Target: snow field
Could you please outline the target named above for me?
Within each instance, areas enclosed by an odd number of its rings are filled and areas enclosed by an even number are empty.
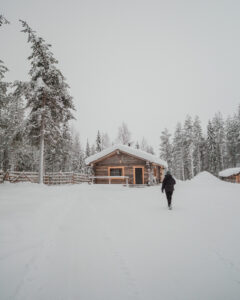
[[[240,185],[223,182],[206,173],[202,173],[189,182],[177,182],[176,189],[173,198],[173,211],[167,210],[167,202],[160,186],[145,188],[128,188],[116,185],[82,185],[49,187],[30,184],[4,184],[0,186],[0,300],[11,299],[38,300],[42,299],[121,300],[135,299],[168,300],[203,300],[221,299],[236,300],[240,298],[240,244],[239,240],[240,228]]]

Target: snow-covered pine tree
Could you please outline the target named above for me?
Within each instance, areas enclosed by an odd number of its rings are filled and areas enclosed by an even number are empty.
[[[208,159],[208,171],[212,173],[213,174],[217,175],[217,153],[216,136],[211,121],[209,121],[207,127],[207,141]]]
[[[0,18],[0,27],[5,24],[10,24],[10,23],[1,13]]]
[[[153,155],[155,154],[153,147],[150,145],[148,145],[147,149],[146,153],[147,152]]]
[[[196,116],[193,123],[193,143],[194,147],[193,158],[194,176],[201,172],[202,170],[202,157],[201,159],[202,153],[202,148],[203,140],[201,124],[200,120],[198,116]]]
[[[0,170],[3,169],[7,170],[6,169],[8,166],[8,161],[6,145],[5,140],[6,129],[8,121],[7,116],[7,108],[9,100],[9,95],[7,94],[7,90],[10,84],[10,83],[4,81],[5,74],[8,70],[1,59],[0,60]],[[3,15],[1,13],[0,18],[0,28],[3,24],[7,24],[9,23]]]
[[[52,52],[50,50],[51,45],[47,44],[43,38],[37,36],[36,34],[25,21],[20,21],[23,27],[22,31],[28,35],[28,41],[31,45],[32,53],[29,57],[31,64],[31,68],[29,73],[31,77],[29,88],[26,94],[27,106],[30,110],[27,123],[28,131],[33,140],[40,147],[39,172],[39,183],[43,183],[44,161],[44,145],[46,141],[49,145],[60,138],[62,125],[68,122],[73,116],[71,111],[74,110],[72,99],[68,92],[69,87],[65,81],[65,79],[60,71],[56,66],[58,62],[53,56]]]
[[[61,140],[61,162],[62,160],[61,167],[61,171],[67,172],[72,171],[72,143],[73,145],[72,136],[69,127],[68,123],[64,123],[62,126],[62,128],[61,133],[62,131]]]
[[[184,125],[183,136],[184,156],[184,166],[185,172],[184,170],[185,175],[185,179],[192,179],[194,175],[194,170],[193,155],[194,151],[193,132],[193,125],[192,118],[189,116],[187,116]]]
[[[162,131],[160,138],[160,158],[166,161],[168,165],[168,168],[171,172],[172,170],[172,164],[173,160],[172,153],[172,146],[170,140],[171,135],[168,130],[168,129],[165,128],[164,131]]]
[[[8,97],[6,114],[7,112],[7,119],[8,121],[6,125],[5,135],[4,142],[8,159],[8,164],[7,169],[15,170],[18,163],[18,157],[21,152],[26,152],[26,149],[29,148],[28,145],[23,143],[24,137],[24,133],[23,129],[24,125],[24,107],[22,95],[22,83],[16,82],[12,85],[11,85],[13,92],[9,93]],[[26,138],[25,141],[26,143]]]
[[[154,154],[154,150],[152,146],[148,144],[147,140],[144,136],[141,141],[140,146],[138,143],[137,146],[140,147],[136,149],[140,149],[151,154]]]
[[[226,150],[225,147],[225,136],[224,121],[222,116],[220,112],[216,114],[215,115],[212,121],[212,125],[216,139],[216,164],[217,162],[216,170],[217,175],[218,173],[218,172],[224,169],[224,155]]]
[[[140,149],[146,152],[147,152],[148,147],[148,143],[145,137],[143,137],[140,144]]]
[[[102,140],[101,135],[99,130],[98,129],[96,140],[96,152],[101,152],[102,150]]]
[[[126,123],[124,121],[121,126],[118,129],[118,133],[117,142],[124,145],[128,145],[131,141],[131,134]]]
[[[79,135],[80,134],[76,134],[73,140],[72,155],[72,171],[77,172],[84,173],[85,169],[84,154],[82,149],[80,140]]]
[[[183,139],[183,135],[182,126],[180,122],[178,122],[175,131],[173,141],[173,162],[172,166],[173,170],[173,174],[175,175],[177,179],[184,180],[185,180],[184,167],[184,156]]]
[[[226,121],[226,138],[227,158],[227,167],[231,168],[232,167],[236,167],[239,157],[238,149],[239,143],[239,124],[238,120],[237,115],[232,116],[234,117],[228,117]]]
[[[67,172],[72,171],[72,143],[73,145],[72,136],[69,127],[67,123],[66,123],[61,126],[61,135],[55,141],[51,143],[47,143],[45,146],[45,170],[48,172]]]
[[[96,150],[95,144],[92,144],[90,148],[90,155],[93,155],[97,153]]]
[[[104,133],[103,135],[102,133],[102,149],[105,149],[111,146],[110,138],[109,137],[108,133]]]
[[[8,70],[4,64],[0,59],[0,170],[2,169],[6,171],[9,165],[8,156],[8,144],[7,140],[6,135],[8,135],[7,131],[9,119],[9,117],[12,118],[9,115],[9,107],[10,97],[8,91],[8,89],[10,85],[10,83],[4,81],[5,74]]]
[[[236,157],[237,161],[237,166],[240,166],[240,105],[239,103],[238,110],[238,111],[236,115],[237,125],[237,133],[238,131],[237,138],[237,159]]]
[[[89,142],[87,138],[87,140],[85,152],[85,158],[88,158],[91,154],[91,152]]]

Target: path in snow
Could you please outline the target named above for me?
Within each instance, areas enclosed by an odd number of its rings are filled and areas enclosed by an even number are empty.
[[[137,299],[166,300],[218,299],[238,300],[240,295],[240,244],[239,240],[240,226],[239,212],[240,208],[240,186],[222,182],[206,174],[202,174],[190,182],[178,183],[174,197],[174,211],[167,211],[165,197],[160,191],[160,187],[154,187],[141,189],[116,186],[93,186],[83,185],[75,186],[43,187],[29,184],[1,185],[0,211],[0,299],[40,300],[44,299],[119,300]]]

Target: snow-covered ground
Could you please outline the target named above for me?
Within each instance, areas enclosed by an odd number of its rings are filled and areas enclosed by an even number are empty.
[[[172,212],[166,209],[166,199],[160,187],[128,188],[116,185],[82,185],[50,187],[31,184],[0,184],[0,299],[45,300],[61,299],[66,300],[126,300],[131,299],[154,300],[240,300],[240,185],[223,182],[206,173],[202,173],[190,182],[178,182],[174,196]]]

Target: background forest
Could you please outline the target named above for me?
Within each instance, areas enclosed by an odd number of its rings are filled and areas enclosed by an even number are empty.
[[[4,171],[10,170],[21,171],[38,171],[42,173],[46,171],[70,171],[87,173],[84,159],[116,143],[124,144],[154,154],[167,161],[170,171],[179,179],[183,180],[190,179],[200,172],[206,170],[216,175],[222,169],[239,166],[240,162],[240,104],[234,114],[225,119],[219,111],[208,123],[207,128],[203,128],[199,117],[187,116],[184,124],[177,123],[175,131],[172,135],[167,128],[159,133],[160,138],[159,153],[155,153],[153,148],[144,136],[141,141],[135,140],[124,121],[118,129],[118,134],[114,140],[110,140],[108,133],[96,128],[96,141],[91,143],[87,140],[86,144],[81,143],[79,132],[85,128],[75,129],[71,122],[74,118],[74,104],[69,92],[69,87],[62,73],[57,67],[58,62],[50,50],[51,46],[33,30],[29,26],[26,22],[20,20],[22,27],[22,32],[26,34],[31,48],[31,54],[28,58],[31,65],[28,82],[17,81],[7,83],[4,79],[8,68],[0,59],[0,168]],[[10,24],[1,14],[0,19],[0,26]]]

